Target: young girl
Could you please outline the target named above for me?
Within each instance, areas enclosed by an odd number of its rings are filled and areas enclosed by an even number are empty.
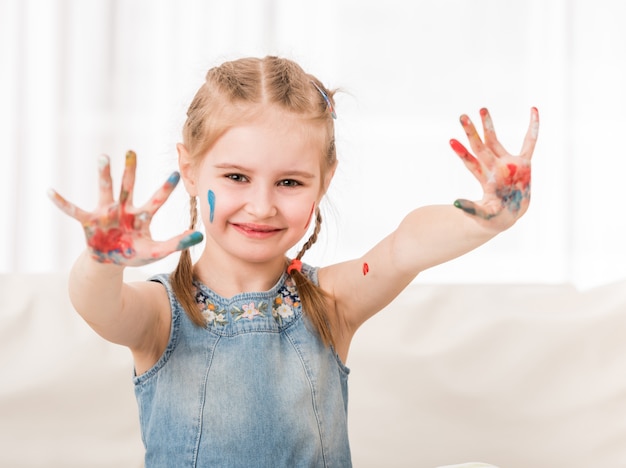
[[[105,339],[130,347],[135,362],[135,387],[147,467],[351,467],[347,428],[347,358],[351,340],[360,325],[387,305],[423,270],[466,253],[513,225],[528,208],[530,193],[530,159],[537,139],[538,113],[534,107],[520,157],[510,156],[497,140],[488,110],[481,109],[484,142],[467,116],[460,117],[473,155],[459,142],[451,139],[451,146],[484,188],[482,201],[459,200],[452,206],[428,206],[411,211],[396,229],[360,258],[317,269],[302,262],[303,255],[316,242],[322,221],[319,206],[337,167],[334,128],[334,92],[290,60],[269,57],[239,59],[212,69],[190,105],[183,131],[183,142],[177,145],[180,173],[174,173],[146,204],[137,209],[132,204],[136,156],[128,151],[118,203],[114,199],[108,158],[100,160],[100,203],[94,212],[83,211],[52,191],[50,195],[59,208],[83,224],[88,245],[71,270],[69,286],[72,303],[91,327]],[[176,186],[180,176],[191,199],[190,230],[164,243],[152,240],[149,230],[151,219]],[[151,263],[176,251],[182,251],[176,271],[136,283],[123,282],[123,268]],[[207,245],[194,266],[187,249],[204,239]],[[295,258],[288,259],[285,253],[302,239],[312,225],[312,233]],[[194,231],[199,213],[205,228],[204,236]]]

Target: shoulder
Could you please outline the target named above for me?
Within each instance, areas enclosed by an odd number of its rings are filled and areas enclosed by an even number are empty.
[[[138,308],[142,310],[142,321],[145,327],[142,339],[134,346],[130,347],[133,355],[137,372],[141,373],[154,365],[165,349],[170,338],[172,315],[175,308],[172,304],[174,300],[168,274],[153,276],[147,280],[128,283],[128,287],[134,289],[133,300],[141,304]]]
[[[318,270],[319,286],[330,296],[339,319],[346,324],[348,328],[354,331],[363,323],[386,306],[409,284],[412,278],[403,274],[392,267],[381,257],[380,252],[371,251],[363,257],[321,268]]]
[[[155,311],[170,310],[170,297],[172,293],[171,285],[169,281],[169,275],[164,274],[153,276],[145,280],[127,282],[126,286],[128,293],[126,297],[128,301],[132,301],[137,309],[141,310],[146,314],[154,316]]]
[[[318,277],[319,267],[303,263],[302,266],[302,273],[312,282],[317,286],[319,286],[319,279]]]

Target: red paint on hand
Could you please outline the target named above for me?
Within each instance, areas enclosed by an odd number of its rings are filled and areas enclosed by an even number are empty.
[[[469,153],[467,149],[458,141],[454,139],[450,140],[450,144],[453,150],[476,175],[482,175],[483,171],[481,166],[477,159]]]
[[[88,245],[97,252],[104,255],[109,255],[113,252],[118,252],[125,257],[128,257],[133,251],[133,246],[132,242],[124,232],[118,228],[114,228],[104,232],[98,228],[95,232],[88,240]]]
[[[367,263],[363,263],[362,271],[364,276],[368,274],[369,270],[369,265]]]
[[[505,177],[503,181],[503,185],[508,186],[517,186],[521,185],[522,188],[526,188],[530,184],[531,172],[529,167],[524,167],[518,166],[514,164],[507,164],[506,166],[509,172]]]

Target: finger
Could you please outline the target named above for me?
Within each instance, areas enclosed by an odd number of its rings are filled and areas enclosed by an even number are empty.
[[[463,199],[459,199],[454,202],[454,206],[460,209],[470,215],[475,216],[487,220],[493,218],[496,214],[488,212],[484,208],[477,204],[469,200]]]
[[[480,112],[484,133],[485,145],[492,150],[497,157],[507,154],[506,150],[503,147],[498,140],[496,134],[492,119],[489,112],[486,108],[482,108]]]
[[[136,156],[135,152],[130,150],[126,153],[125,164],[125,168],[123,176],[119,200],[120,205],[132,204],[132,199],[135,180],[136,168]]]
[[[450,142],[450,145],[457,155],[461,158],[465,165],[481,184],[485,184],[488,179],[488,174],[486,174],[482,164],[479,160],[469,153],[469,151],[458,141],[453,138]]]
[[[166,241],[155,243],[155,247],[151,253],[151,257],[155,260],[162,258],[176,251],[182,251],[202,242],[203,238],[203,233],[196,231],[191,232],[187,231],[184,233],[174,237]]]
[[[531,116],[529,126],[522,147],[521,151],[521,155],[524,159],[531,160],[537,140],[538,136],[539,126],[539,116],[537,107],[531,107]]]
[[[189,232],[177,237],[178,243],[176,249],[177,251],[184,250],[200,243],[203,239],[203,234],[198,231],[194,231],[190,233]]]
[[[69,202],[55,191],[53,189],[49,189],[47,193],[49,198],[51,199],[54,204],[66,214],[84,224],[89,219],[90,215],[89,213],[79,208],[75,205]]]
[[[480,152],[484,148],[484,144],[479,135],[473,123],[469,117],[464,113],[459,119],[459,120],[468,139],[471,149],[476,153]]]
[[[109,157],[105,155],[101,155],[98,161],[99,183],[99,189],[100,193],[99,198],[99,202],[100,206],[110,205],[113,201],[113,188],[110,167],[110,162]]]
[[[153,195],[148,202],[144,205],[140,211],[152,217],[156,212],[167,200],[177,185],[180,179],[180,174],[177,172],[173,172],[164,183]]]
[[[493,167],[495,157],[485,145],[481,139],[474,125],[469,117],[465,114],[460,117],[461,126],[462,125],[468,139],[471,148],[475,155],[488,167]]]

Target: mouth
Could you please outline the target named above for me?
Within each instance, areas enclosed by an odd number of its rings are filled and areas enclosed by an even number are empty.
[[[272,226],[266,225],[262,225],[247,223],[231,223],[232,227],[238,232],[250,238],[263,239],[271,237],[283,231],[283,229]]]

